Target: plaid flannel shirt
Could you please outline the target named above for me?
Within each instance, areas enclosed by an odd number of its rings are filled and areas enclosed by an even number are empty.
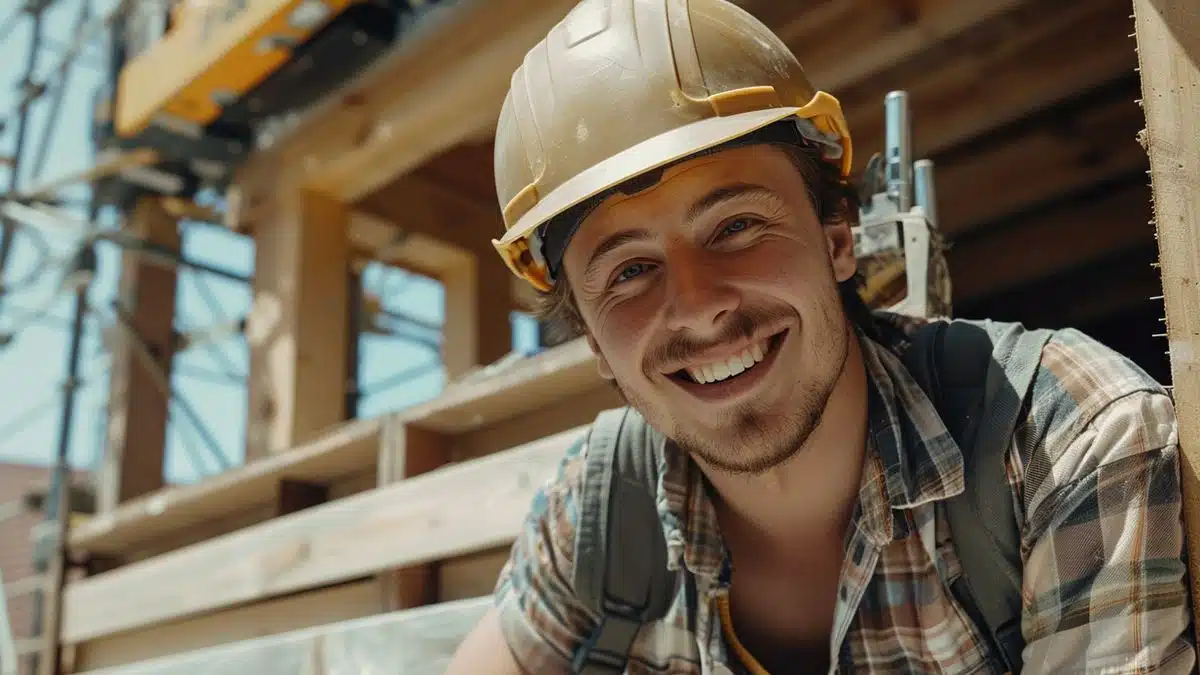
[[[1006,463],[1022,536],[1024,673],[1188,673],[1195,668],[1184,557],[1177,427],[1168,392],[1127,359],[1076,330],[1060,330],[1045,346],[1025,419],[1018,425]],[[939,502],[964,490],[963,459],[934,408],[897,358],[915,321],[880,313],[888,341],[861,340],[870,385],[877,392],[869,411],[871,430],[856,512],[849,531],[830,645],[830,673],[995,673],[980,632],[946,588],[961,570]],[[595,619],[573,599],[570,584],[584,442],[569,450],[558,476],[540,491],[496,585],[495,600],[506,640],[519,663],[530,673],[562,673]],[[725,639],[717,607],[728,589],[721,573],[727,559],[713,505],[706,497],[699,468],[680,452],[665,452],[660,463],[659,509],[674,565],[687,568],[696,593],[681,591],[665,620],[641,629],[630,656],[629,673],[749,673]]]

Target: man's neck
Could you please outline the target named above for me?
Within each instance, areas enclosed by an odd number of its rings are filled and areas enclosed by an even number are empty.
[[[858,340],[851,337],[849,358],[821,419],[800,451],[783,464],[761,475],[741,476],[705,470],[713,489],[719,522],[728,545],[736,558],[738,549],[754,550],[757,555],[784,560],[802,559],[812,554],[814,546],[837,546],[839,556],[844,533],[857,503],[867,434],[867,378]]]

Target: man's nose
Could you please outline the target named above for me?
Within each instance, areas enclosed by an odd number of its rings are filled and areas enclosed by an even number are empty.
[[[727,318],[727,314],[735,309],[739,302],[737,293],[715,266],[697,260],[677,261],[667,266],[667,299],[668,307],[667,326],[672,330],[688,330],[702,334],[710,333]]]

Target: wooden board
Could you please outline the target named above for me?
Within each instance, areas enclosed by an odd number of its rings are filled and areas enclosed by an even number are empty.
[[[1023,3],[1017,10],[993,22],[986,23],[941,44],[927,44],[925,51],[878,71],[847,88],[834,91],[843,103],[854,139],[855,164],[861,168],[872,154],[884,150],[884,94],[891,89],[906,89],[910,98],[914,153],[917,158],[937,155],[1028,115],[1043,110],[1133,71],[1135,60],[1129,40],[1128,0],[1062,0],[1052,3]]]
[[[1035,214],[992,225],[955,242],[947,254],[956,303],[969,302],[1030,283],[1107,258],[1134,247],[1153,243],[1153,229],[1150,225],[1149,190],[1141,178],[1124,183],[1105,186],[1077,201],[1073,200]]]
[[[352,421],[311,442],[279,455],[241,466],[192,484],[164,489],[127,502],[111,512],[97,516],[72,529],[69,538],[70,546],[77,552],[117,554],[176,531],[232,515],[277,498],[279,481],[286,478],[323,483],[373,465],[378,447],[381,422],[376,419]]]
[[[269,167],[278,162],[271,157],[282,155],[302,172],[304,183],[350,203],[421,164],[433,155],[494,124],[512,73],[530,48],[575,4],[573,0],[490,0],[486,2],[454,3],[432,8],[410,34],[404,36],[394,50],[358,78],[311,111],[272,148],[251,159],[238,180],[254,191],[269,191],[274,178]]]
[[[359,581],[181,620],[153,625],[141,630],[120,633],[83,644],[77,651],[76,665],[79,670],[106,668],[251,639],[275,635],[332,623],[376,615],[382,612],[378,582],[373,580]]]
[[[1200,6],[1193,0],[1133,0],[1146,126],[1142,138],[1149,156],[1167,326],[1167,333],[1183,463],[1184,506],[1194,603],[1200,607],[1200,575],[1195,567],[1200,559]]]
[[[233,516],[276,499],[280,480],[292,479],[325,484],[375,467],[383,421],[378,418],[349,422],[310,443],[189,485],[168,488],[138,498],[72,529],[68,542],[76,552],[119,554],[183,529]],[[585,341],[580,339],[549,349],[498,372],[484,370],[477,379],[450,385],[439,397],[395,414],[399,422],[457,436],[521,415],[536,416],[537,412],[559,401],[594,390],[605,383],[596,370],[595,360]],[[571,425],[560,420],[556,431]],[[470,442],[471,448],[479,448],[481,442]]]
[[[223,675],[347,675],[351,673],[387,673],[391,675],[438,675],[444,672],[454,651],[491,605],[490,597],[479,597],[337,623],[275,636],[245,641],[130,665],[87,671],[91,675],[197,675],[201,673],[219,673]]]
[[[553,475],[566,448],[584,432],[577,428],[492,456],[439,469],[386,487],[318,506],[69,585],[66,592],[63,627],[63,642],[74,643],[155,623],[362,577],[389,569],[420,564],[505,545],[514,538],[536,490]]]

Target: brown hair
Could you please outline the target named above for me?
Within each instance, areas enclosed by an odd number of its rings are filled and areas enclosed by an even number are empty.
[[[809,144],[779,144],[802,176],[808,188],[810,198],[821,223],[828,225],[847,223],[853,227],[858,221],[860,198],[859,193],[851,183],[842,178],[839,167],[833,163],[820,158],[817,149]],[[561,270],[554,286],[549,292],[538,292],[534,315],[548,332],[546,344],[557,344],[584,335],[586,328],[565,271]],[[839,289],[848,316],[855,324],[865,328],[870,324],[870,312],[858,292],[862,282],[861,276],[857,274],[841,284]]]

